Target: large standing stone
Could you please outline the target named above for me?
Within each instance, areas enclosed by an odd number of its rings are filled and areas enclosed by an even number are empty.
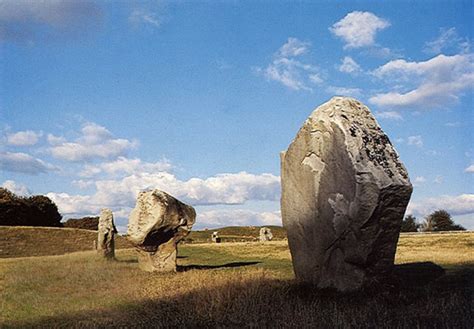
[[[181,202],[165,192],[157,190],[142,192],[138,195],[136,206],[130,214],[127,237],[135,246],[139,253],[139,264],[140,268],[146,271],[159,271],[163,272],[176,271],[176,267],[177,245],[179,241],[188,235],[195,221],[196,214],[194,208]]]
[[[259,240],[262,242],[270,241],[273,239],[273,235],[270,229],[266,227],[262,227],[260,230],[259,235]]]
[[[401,224],[412,190],[408,175],[395,150],[367,107],[353,98],[335,97],[316,109],[305,122],[286,152],[281,153],[281,172],[282,193],[281,204],[283,224],[286,228],[295,274],[300,281],[313,283],[322,288],[332,287],[342,291],[356,290],[378,277],[388,274],[392,268]]]
[[[98,226],[97,252],[103,256],[108,259],[114,259],[115,255],[114,236],[117,231],[114,224],[113,215],[112,211],[109,209],[102,209],[100,214]]]

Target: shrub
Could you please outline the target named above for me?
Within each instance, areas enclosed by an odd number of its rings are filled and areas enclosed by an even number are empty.
[[[44,226],[61,227],[62,225],[61,221],[62,217],[59,213],[56,205],[48,197],[40,195],[24,198],[26,197],[19,197],[10,191],[4,188],[0,188],[0,225],[17,226]]]

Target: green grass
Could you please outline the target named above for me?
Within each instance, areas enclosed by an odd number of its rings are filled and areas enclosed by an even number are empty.
[[[472,307],[474,257],[472,251],[473,233],[421,236],[402,236],[397,251],[397,263],[406,265],[397,266],[395,279],[390,286],[380,286],[357,293],[341,295],[328,291],[318,291],[311,287],[298,285],[294,280],[289,252],[285,241],[208,244],[186,244],[179,247],[178,273],[164,274],[142,272],[138,269],[135,252],[131,249],[118,250],[116,262],[103,261],[92,251],[73,253],[67,255],[0,259],[0,327],[101,327],[105,326],[142,327],[273,327],[349,328],[360,327],[386,328],[473,328]],[[447,270],[445,274],[435,263]]]

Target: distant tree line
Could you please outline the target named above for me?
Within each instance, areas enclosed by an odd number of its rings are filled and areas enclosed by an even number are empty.
[[[453,231],[460,231],[467,230],[462,226],[454,223],[454,221],[449,213],[445,210],[437,210],[425,217],[424,221],[422,223],[418,223],[416,219],[413,215],[409,215],[404,218],[401,228],[401,232],[415,232],[420,231],[424,232]]]
[[[20,197],[4,188],[0,188],[0,225],[17,226],[40,226],[61,227],[62,225],[61,220],[62,218],[55,203],[45,196],[39,195],[28,197]]]

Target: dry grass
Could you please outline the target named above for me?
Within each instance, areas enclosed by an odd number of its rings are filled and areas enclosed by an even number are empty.
[[[10,226],[0,226],[0,258],[15,257],[43,256],[50,255],[59,255],[79,251],[93,250],[93,242],[97,240],[97,231],[71,228],[36,227]],[[116,249],[132,247],[127,240],[121,236],[117,236],[116,241]]]
[[[437,267],[432,264],[409,265],[417,271],[417,277],[403,271],[403,266],[398,269],[399,286],[342,296],[297,285],[293,280],[290,257],[285,241],[257,243],[188,244],[179,248],[179,272],[175,274],[156,274],[143,272],[138,269],[134,250],[117,250],[117,262],[108,262],[101,259],[93,252],[80,252],[69,255],[0,259],[0,327],[85,327],[117,326],[128,327],[273,327],[351,328],[358,327],[387,328],[437,327],[472,328],[472,284],[474,265],[472,242],[474,237],[472,233],[459,235],[401,236],[397,255],[397,263],[421,262],[431,261],[451,270],[438,279]]]

